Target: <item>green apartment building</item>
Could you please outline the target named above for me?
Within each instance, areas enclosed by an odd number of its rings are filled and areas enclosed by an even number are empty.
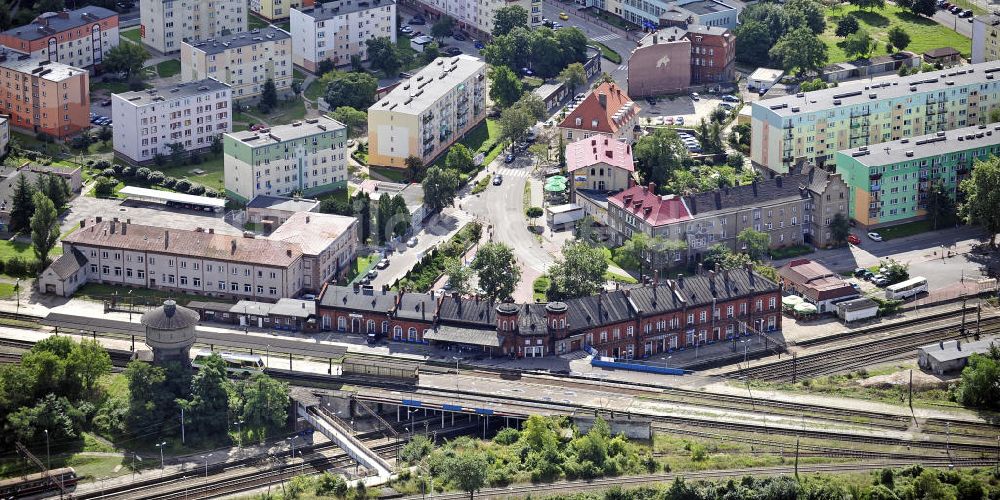
[[[347,140],[345,125],[326,116],[260,130],[228,133],[223,135],[224,153],[224,184],[228,196],[244,203],[259,195],[284,196],[295,194],[311,196],[346,188],[347,181],[346,154],[345,144]]]
[[[751,116],[751,160],[757,165],[779,173],[786,173],[791,165],[806,163],[822,166],[832,164],[836,152],[900,139],[987,123],[990,111],[1000,106],[1000,60],[876,82],[852,82],[834,88],[786,96],[752,103]]]
[[[929,188],[939,181],[956,200],[958,183],[970,174],[975,159],[984,159],[1000,153],[1000,125],[979,125],[840,151],[835,154],[836,172],[840,174],[848,187],[850,217],[866,228],[883,227],[923,219],[926,215],[926,197]]]

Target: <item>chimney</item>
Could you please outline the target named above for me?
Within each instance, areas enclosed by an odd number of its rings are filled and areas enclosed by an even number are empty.
[[[654,290],[655,290],[658,284],[660,278],[659,274],[659,270],[654,270],[653,286]]]
[[[751,288],[755,287],[755,279],[754,274],[752,268],[752,264],[747,263],[749,264],[746,264],[746,268],[748,275],[748,280]]]
[[[716,281],[716,272],[713,270],[709,270],[709,278],[710,290],[713,296],[716,296],[717,292]]]
[[[237,244],[234,238],[232,241],[231,239],[231,253],[234,254],[235,254],[237,248]]]
[[[310,217],[308,216],[307,215],[305,221],[307,224],[310,223]]]
[[[115,221],[112,221],[110,225],[110,232],[111,234],[115,234],[115,230],[116,226]]]
[[[684,289],[684,275],[682,274],[678,274],[677,277],[677,284],[680,289]]]
[[[95,223],[101,223],[102,221],[102,217],[100,216],[95,217]]]
[[[961,340],[956,340],[956,349],[959,351],[961,351]]]
[[[292,250],[290,249],[286,249],[286,255],[289,257],[293,256],[292,255]]]
[[[121,224],[121,233],[123,236],[126,235],[127,231],[127,223],[123,222]]]
[[[655,33],[654,32],[652,41],[653,45],[654,45],[658,43],[658,33]]]
[[[79,224],[80,228],[84,228],[86,225],[86,220],[84,219],[82,220],[80,220]]]
[[[751,182],[753,194],[756,197],[758,193],[757,186],[757,182],[758,181],[754,180]]]
[[[703,263],[699,262],[697,268],[697,275],[699,275],[699,276],[704,274],[704,268]]]
[[[607,95],[602,92],[598,94],[598,100],[601,107],[606,109],[607,107]]]
[[[651,194],[655,195],[656,193],[655,188],[656,190],[656,184],[652,182],[651,181],[648,185],[648,192]]]
[[[782,186],[782,177],[781,175],[777,175],[776,177],[775,175],[775,181],[778,188],[781,188]]]
[[[214,234],[214,228],[209,228],[209,231],[208,229],[209,234]]]
[[[165,230],[164,233],[164,249],[169,248],[169,231]],[[235,241],[234,244],[235,246]]]

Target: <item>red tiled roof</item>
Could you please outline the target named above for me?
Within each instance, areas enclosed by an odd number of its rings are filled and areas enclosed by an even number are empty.
[[[779,275],[795,290],[801,293],[812,302],[816,302],[838,298],[855,296],[859,293],[838,275],[819,263],[808,259],[798,259],[790,262],[778,269]]]
[[[622,89],[616,83],[603,83],[595,89],[560,123],[559,127],[566,128],[584,130],[608,134],[615,134],[630,118],[638,113],[640,109]],[[626,110],[616,121],[613,117],[622,109]]]
[[[633,156],[630,145],[606,135],[599,135],[573,142],[566,146],[566,158],[568,171],[572,172],[602,162],[614,167],[626,170],[630,172],[634,171]]]
[[[655,194],[655,185],[651,183],[647,186],[633,186],[612,196],[608,199],[609,203],[619,207],[628,213],[640,218],[652,226],[656,227],[692,219],[690,213],[682,198],[672,195],[662,197]]]

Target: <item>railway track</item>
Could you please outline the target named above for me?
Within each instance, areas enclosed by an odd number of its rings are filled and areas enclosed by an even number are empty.
[[[729,371],[723,375],[735,378],[747,378],[769,381],[791,381],[863,367],[912,351],[918,347],[944,340],[963,339],[970,337],[968,333],[963,335],[955,324],[907,333],[879,340],[851,344],[801,356],[795,356],[763,365]],[[980,325],[979,336],[986,336],[1000,333],[1000,317],[983,318]]]

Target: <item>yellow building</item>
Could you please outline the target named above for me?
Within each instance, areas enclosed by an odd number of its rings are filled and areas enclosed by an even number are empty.
[[[181,78],[185,82],[212,78],[231,86],[233,101],[260,95],[267,79],[273,80],[279,94],[291,88],[293,71],[292,62],[292,43],[290,34],[273,26],[201,42],[181,43]]]
[[[289,18],[292,9],[307,9],[312,8],[315,4],[315,0],[250,0],[249,5],[251,11],[259,16],[271,21]]]

